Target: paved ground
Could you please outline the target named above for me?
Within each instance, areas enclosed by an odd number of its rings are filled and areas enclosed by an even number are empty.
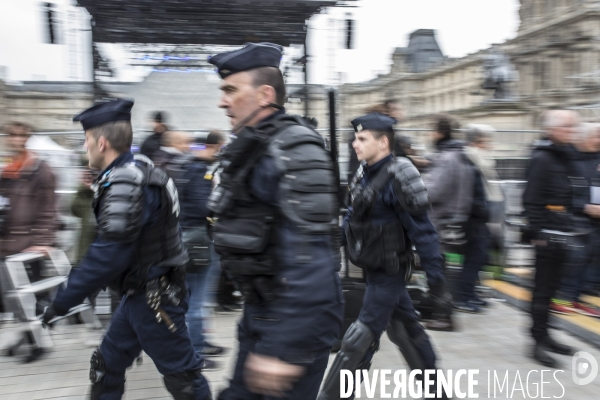
[[[441,359],[439,367],[445,370],[479,369],[478,384],[475,389],[480,398],[515,399],[542,398],[555,398],[591,400],[600,398],[600,375],[588,386],[579,386],[573,383],[571,357],[559,356],[563,366],[562,372],[544,374],[543,394],[539,392],[541,383],[541,367],[531,362],[527,355],[530,351],[530,342],[525,335],[529,321],[525,313],[504,303],[494,303],[493,307],[482,315],[458,314],[457,319],[461,329],[457,332],[429,332]],[[32,364],[23,364],[14,358],[0,356],[0,400],[64,399],[63,400],[87,399],[89,358],[93,348],[93,339],[99,337],[99,332],[91,332],[81,325],[63,325],[55,328],[52,334],[55,345],[54,349],[42,359]],[[222,363],[223,369],[205,373],[215,393],[224,387],[231,372],[236,344],[235,337],[235,324],[239,314],[216,314],[214,343],[231,348],[227,356],[219,358]],[[143,365],[134,365],[128,373],[126,400],[143,399],[170,399],[150,359],[145,355]],[[372,369],[389,369],[393,372],[406,367],[398,351],[387,338],[383,336],[380,351],[376,354]],[[591,354],[600,362],[600,349],[562,332],[555,331],[555,337]],[[16,334],[17,326],[10,324],[0,325],[0,348],[11,342]],[[495,397],[492,385],[488,396],[488,371],[495,371],[502,381],[507,374],[507,383],[502,391],[497,387]],[[381,398],[378,385],[374,398]],[[368,398],[363,390],[361,398]],[[393,392],[393,384],[388,391]]]

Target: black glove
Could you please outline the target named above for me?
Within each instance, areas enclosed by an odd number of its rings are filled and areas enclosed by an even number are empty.
[[[53,306],[49,305],[49,306],[45,307],[42,319],[42,326],[45,328],[51,328],[53,324],[49,322],[58,315]]]

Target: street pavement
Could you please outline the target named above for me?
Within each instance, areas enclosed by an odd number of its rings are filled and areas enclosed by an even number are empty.
[[[552,398],[591,400],[600,399],[600,375],[590,384],[582,386],[575,384],[572,375],[572,357],[557,356],[563,365],[560,370],[542,374],[541,370],[548,369],[533,363],[529,357],[532,344],[528,336],[529,317],[522,311],[501,301],[492,301],[492,306],[481,315],[457,314],[456,319],[459,329],[455,332],[429,332],[439,358],[438,366],[447,375],[449,370],[471,369],[480,371],[475,376],[478,382],[472,391],[482,398],[511,399]],[[19,357],[0,356],[0,400],[24,400],[47,399],[75,400],[86,399],[89,392],[88,368],[90,356],[102,332],[90,330],[82,325],[57,325],[52,332],[54,346],[42,359],[30,364],[22,364]],[[230,349],[225,356],[213,358],[221,364],[220,370],[204,372],[215,394],[227,385],[227,381],[232,372],[236,349],[235,328],[240,313],[216,314],[213,325],[212,342]],[[135,364],[128,370],[125,399],[171,399],[165,388],[161,377],[148,356],[144,355],[142,365]],[[392,377],[395,371],[405,369],[406,365],[399,352],[384,333],[379,352],[375,355],[370,375],[371,379],[376,371],[390,370]],[[596,361],[600,361],[600,349],[564,332],[553,330],[553,337],[591,355]],[[14,341],[19,331],[19,325],[11,323],[5,323],[0,326],[0,347],[4,348]],[[387,376],[392,382],[383,393],[378,383],[373,397],[367,397],[364,386],[359,399],[373,398],[377,399],[384,398],[385,393],[393,394],[394,389],[393,378]],[[467,386],[463,377],[461,389]],[[499,381],[494,386],[494,376]],[[488,385],[488,372],[491,381]]]

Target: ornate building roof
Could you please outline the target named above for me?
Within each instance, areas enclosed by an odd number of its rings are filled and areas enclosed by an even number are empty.
[[[409,43],[406,49],[407,58],[407,62],[410,66],[411,72],[423,72],[444,61],[444,56],[435,38],[435,31],[430,29],[420,29],[411,33],[409,39]]]

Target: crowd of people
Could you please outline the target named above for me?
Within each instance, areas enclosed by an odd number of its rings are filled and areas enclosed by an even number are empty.
[[[120,99],[96,104],[75,117],[85,130],[86,166],[70,210],[81,220],[81,233],[68,285],[47,301],[42,318],[46,326],[106,286],[110,288],[113,316],[102,341],[90,359],[91,399],[120,399],[125,391],[125,371],[143,350],[154,362],[173,398],[207,400],[213,397],[202,371],[219,367],[211,358],[227,351],[206,338],[206,304],[215,304],[215,288],[223,278],[243,294],[244,304],[238,327],[239,350],[230,385],[217,396],[220,400],[282,398],[327,400],[340,398],[340,370],[368,369],[384,331],[401,351],[411,369],[436,370],[437,354],[425,329],[451,331],[457,328],[453,311],[477,314],[490,304],[475,291],[479,272],[486,263],[491,241],[490,217],[505,199],[495,182],[498,178],[488,151],[493,144],[494,130],[486,125],[466,125],[465,140],[457,140],[458,124],[445,114],[432,121],[432,154],[417,155],[407,137],[395,135],[394,127],[402,118],[400,105],[393,100],[371,108],[352,121],[355,162],[351,172],[346,215],[339,226],[339,178],[331,155],[310,120],[285,113],[285,85],[279,67],[282,47],[262,42],[210,58],[220,74],[222,96],[219,104],[232,122],[231,142],[219,131],[211,131],[199,151],[189,133],[168,129],[164,112],[153,114],[154,131],[141,146],[140,155],[132,155],[131,101]],[[598,310],[583,301],[582,293],[595,293],[600,283],[600,266],[596,254],[600,216],[600,125],[582,123],[573,111],[548,111],[543,115],[544,137],[533,149],[524,196],[523,241],[536,246],[535,285],[531,304],[533,349],[531,356],[546,367],[559,367],[549,352],[572,354],[575,350],[552,339],[548,333],[548,313],[577,313],[600,318]],[[58,229],[54,179],[50,167],[24,146],[32,130],[24,123],[8,123],[4,129],[11,158],[0,176],[0,257],[23,252],[49,252]],[[344,312],[344,296],[340,284],[341,247],[350,262],[363,269],[366,285],[362,307],[355,322],[340,335]],[[416,255],[424,272],[434,305],[432,320],[422,324],[406,289]],[[464,259],[458,285],[451,291],[445,275],[445,250],[463,253]],[[462,232],[466,241],[454,249],[446,237]],[[326,377],[329,355],[338,338],[342,343]],[[40,279],[42,264],[31,266],[32,280]],[[447,398],[434,381],[432,391],[439,398]]]

